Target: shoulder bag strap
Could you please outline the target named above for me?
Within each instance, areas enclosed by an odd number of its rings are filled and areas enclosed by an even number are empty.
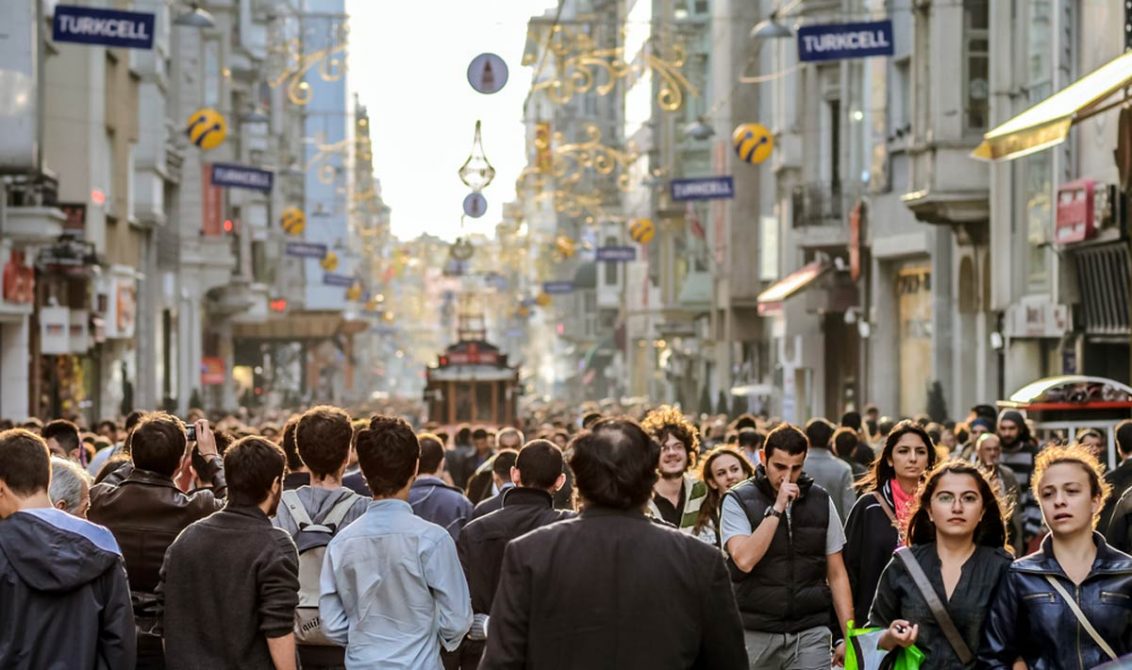
[[[928,605],[937,623],[962,664],[966,665],[974,661],[974,655],[963,639],[942,602],[910,549],[903,547],[896,551],[896,555],[900,558]]]
[[[872,494],[894,527],[898,527],[898,521],[892,508],[885,499],[881,492],[879,490],[871,492]]]
[[[332,527],[336,533],[343,520],[352,508],[358,496],[352,495],[346,497],[335,505],[321,522],[325,526]]]
[[[1114,650],[1103,638],[1088,619],[1075,600],[1058,581],[1053,575],[1046,575],[1046,579],[1050,584],[1060,595],[1069,607],[1078,621],[1088,634],[1109,657],[1113,660],[1117,660],[1117,656]]]
[[[301,501],[296,491],[292,490],[284,490],[281,495],[281,502],[285,505],[297,527],[300,530],[312,524],[312,522]]]

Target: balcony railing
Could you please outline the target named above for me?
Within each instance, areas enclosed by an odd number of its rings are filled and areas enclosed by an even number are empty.
[[[793,228],[816,226],[839,226],[844,224],[844,215],[848,210],[848,196],[840,184],[820,183],[808,183],[795,186],[792,193]]]

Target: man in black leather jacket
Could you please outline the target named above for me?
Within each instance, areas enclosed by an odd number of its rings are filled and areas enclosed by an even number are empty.
[[[164,413],[152,413],[143,418],[130,436],[132,471],[120,484],[99,484],[92,488],[89,519],[110,529],[117,541],[125,559],[135,617],[138,628],[138,668],[164,668],[164,657],[160,637],[150,633],[156,623],[154,591],[159,581],[159,573],[166,550],[181,531],[190,524],[222,508],[225,487],[222,463],[217,451],[213,434],[206,420],[196,421],[197,455],[189,454],[185,428],[179,419]],[[185,493],[195,478],[210,483],[211,487]]]

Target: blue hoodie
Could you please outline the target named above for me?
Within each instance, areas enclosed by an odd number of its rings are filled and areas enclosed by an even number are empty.
[[[473,506],[469,499],[458,489],[448,485],[438,477],[431,475],[421,475],[414,482],[409,492],[409,502],[416,515],[445,529],[454,540],[458,539],[460,531],[472,516]]]
[[[135,661],[135,626],[124,561],[113,535],[105,528],[53,508],[20,511],[0,522],[0,654],[0,668],[132,668]]]

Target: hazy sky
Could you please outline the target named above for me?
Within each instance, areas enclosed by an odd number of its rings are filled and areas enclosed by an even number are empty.
[[[470,152],[476,119],[482,120],[484,151],[497,172],[494,182],[483,191],[490,207],[481,219],[466,219],[469,232],[491,233],[500,219],[502,203],[515,199],[514,182],[526,162],[521,107],[529,88],[532,70],[519,65],[525,42],[527,20],[556,5],[555,0],[495,0],[474,2],[467,0],[346,0],[351,23],[349,85],[368,109],[371,121],[375,174],[381,180],[385,202],[392,208],[392,232],[405,240],[427,231],[450,240],[459,234],[463,200],[468,191],[456,173]],[[465,77],[469,62],[484,51],[496,53],[506,61],[511,73],[508,83],[501,92],[487,96],[472,90]]]

